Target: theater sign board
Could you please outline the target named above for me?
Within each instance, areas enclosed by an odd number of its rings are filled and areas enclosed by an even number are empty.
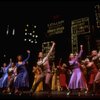
[[[65,28],[64,25],[64,20],[59,20],[61,21],[58,21],[47,24],[47,33],[49,36],[57,34],[62,34],[63,33]]]

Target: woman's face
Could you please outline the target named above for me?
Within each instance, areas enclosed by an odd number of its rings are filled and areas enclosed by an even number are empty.
[[[3,67],[6,67],[8,65],[5,63],[4,62]]]
[[[38,57],[41,58],[43,58],[43,53],[41,52],[40,51]]]
[[[87,57],[85,60],[85,64],[88,64],[90,61]]]
[[[67,66],[64,62],[62,65],[63,68],[67,67]]]
[[[22,61],[22,56],[20,55],[17,57],[18,61]]]
[[[77,51],[74,55],[76,58],[78,55]]]
[[[16,64],[12,63],[12,67],[16,66],[14,65]]]
[[[69,57],[71,59],[75,58],[74,57],[74,54],[72,52]]]

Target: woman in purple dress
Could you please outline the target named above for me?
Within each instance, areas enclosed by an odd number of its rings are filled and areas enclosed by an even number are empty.
[[[24,89],[29,87],[29,84],[28,73],[25,65],[27,60],[28,60],[30,56],[30,52],[31,51],[27,50],[28,56],[23,62],[22,60],[22,56],[20,55],[17,57],[18,61],[16,64],[17,69],[18,73],[17,71],[17,76],[14,84],[15,88],[15,93],[18,93],[19,91],[19,89]]]
[[[3,74],[1,78],[0,79],[0,89],[3,89],[3,92],[6,92],[7,84],[8,72],[8,70],[11,66],[12,60],[10,58],[10,62],[8,66],[7,67],[6,63],[4,63],[2,68],[3,72]]]
[[[73,72],[69,82],[68,88],[72,90],[80,90],[78,91],[85,89],[87,90],[87,86],[85,78],[83,75],[83,73],[81,71],[78,60],[81,56],[83,51],[83,47],[81,44],[80,49],[80,51],[78,55],[76,57],[74,54],[70,54],[70,55],[69,59],[70,57],[69,63],[72,68],[72,70]]]

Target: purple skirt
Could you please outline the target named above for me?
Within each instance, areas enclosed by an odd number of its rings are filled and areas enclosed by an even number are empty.
[[[73,72],[71,77],[70,80],[68,87],[70,89],[87,89],[87,86],[85,78],[83,75],[83,74],[80,69],[81,68],[77,68],[73,69]]]
[[[28,74],[26,70],[25,72],[21,72],[18,74],[14,84],[14,87],[17,88],[29,87],[29,83]]]
[[[4,74],[0,79],[0,88],[6,88],[7,86],[8,74]]]

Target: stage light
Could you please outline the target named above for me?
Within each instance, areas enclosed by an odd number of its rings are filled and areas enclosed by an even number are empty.
[[[35,38],[35,40],[35,45],[37,42]]]
[[[6,34],[8,35],[9,31],[7,30]]]
[[[5,53],[4,56],[5,57],[6,57]]]
[[[8,36],[9,30],[9,25],[7,25],[7,29],[6,33]]]
[[[27,33],[24,34],[27,35]]]
[[[27,39],[24,39],[25,42]]]
[[[35,31],[32,32],[35,33]]]
[[[35,41],[35,44],[37,44],[37,41]]]
[[[29,39],[29,43],[31,40],[32,39]]]
[[[27,31],[27,29],[24,30]]]
[[[35,35],[31,36],[34,37],[35,37]]]
[[[30,42],[33,43],[33,41]]]
[[[36,39],[38,36],[39,35],[36,35]]]
[[[28,23],[26,26],[29,27]]]
[[[15,29],[13,29],[12,35],[15,35]]]
[[[33,27],[36,28],[36,25]]]
[[[32,33],[29,34],[32,35]]]

